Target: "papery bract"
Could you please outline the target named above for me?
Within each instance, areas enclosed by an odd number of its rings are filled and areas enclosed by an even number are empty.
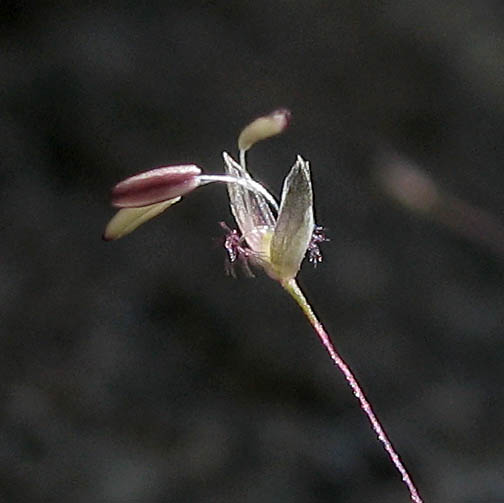
[[[294,278],[297,274],[308,249],[313,233],[314,227],[313,196],[310,176],[309,163],[299,156],[285,180],[282,192],[281,204],[270,247],[270,274],[281,281],[285,281]]]
[[[260,256],[265,260],[268,260],[269,254],[269,242],[274,229],[275,222],[275,218],[266,199],[259,193],[251,191],[244,187],[237,184],[227,184],[231,211],[243,237],[253,252]],[[223,156],[225,163],[226,172],[238,178],[252,179],[245,167],[240,165],[228,154],[224,152]]]

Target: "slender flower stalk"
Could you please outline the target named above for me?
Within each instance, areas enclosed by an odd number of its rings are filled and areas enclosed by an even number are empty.
[[[224,151],[223,155],[225,174],[202,174],[201,169],[194,165],[171,166],[154,169],[131,177],[116,185],[112,192],[112,202],[114,206],[121,208],[108,224],[103,238],[107,240],[118,239],[128,234],[142,224],[163,212],[169,207],[197,188],[212,183],[223,183],[227,185],[231,212],[239,229],[232,230],[224,222],[220,223],[227,233],[224,243],[229,258],[228,269],[234,276],[234,264],[239,260],[247,274],[252,275],[250,265],[261,268],[273,279],[279,282],[289,295],[297,302],[332,359],[342,373],[408,489],[412,503],[423,503],[415,486],[354,375],[336,350],[328,334],[318,319],[297,283],[296,278],[304,258],[308,255],[310,261],[315,265],[323,259],[318,245],[327,240],[321,227],[315,225],[312,188],[309,162],[298,155],[294,164],[284,180],[280,202],[261,184],[252,178],[246,167],[246,153],[255,143],[280,133],[287,127],[290,119],[290,111],[279,109],[266,116],[258,118],[243,129],[238,139],[239,163]]]
[[[362,409],[368,418],[378,438],[382,443],[392,462],[400,474],[410,493],[411,500],[415,503],[423,503],[414,483],[376,415],[373,410],[355,376],[348,366],[336,350],[330,337],[321,323],[294,278],[285,282],[281,282],[282,286],[297,303],[313,327],[317,335],[329,354],[334,363],[342,373],[358,401]]]

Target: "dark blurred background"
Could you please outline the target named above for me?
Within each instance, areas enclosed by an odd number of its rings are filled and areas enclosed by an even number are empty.
[[[311,503],[407,502],[408,494],[351,393],[294,303],[267,277],[232,279],[225,276],[219,220],[232,224],[224,186],[203,188],[121,241],[105,243],[99,238],[113,210],[107,201],[111,185],[136,172],[169,163],[196,163],[209,172],[222,172],[221,151],[235,152],[237,134],[248,121],[281,105],[293,110],[293,122],[285,135],[256,146],[249,155],[250,169],[276,193],[298,152],[311,161],[318,223],[327,227],[331,242],[323,246],[325,262],[315,270],[305,263],[299,279],[342,354],[356,372],[427,503],[495,503],[504,501],[503,385],[504,268],[503,237],[504,77],[504,3],[494,0],[280,1],[182,2],[3,2],[1,7],[0,222],[0,378],[2,385],[0,448],[0,502],[268,502]],[[406,186],[421,201],[411,204],[392,165],[414,170],[421,179]],[[445,193],[443,211],[431,207],[421,182]]]

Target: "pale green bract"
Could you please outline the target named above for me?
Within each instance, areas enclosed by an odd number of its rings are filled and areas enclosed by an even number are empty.
[[[311,240],[315,224],[313,206],[313,196],[310,175],[309,163],[298,155],[296,162],[289,173],[284,182],[279,213],[270,247],[270,259],[275,275],[282,280],[294,278],[298,272]]]
[[[294,278],[298,272],[309,245],[313,233],[314,225],[313,199],[309,163],[299,155],[294,165],[285,179],[277,218],[275,218],[267,200],[259,193],[250,191],[246,187],[236,184],[228,184],[231,211],[243,237],[257,258],[256,262],[263,266],[267,273],[275,279],[285,281]],[[224,153],[226,172],[233,176],[252,179],[245,166],[237,163],[228,154]]]

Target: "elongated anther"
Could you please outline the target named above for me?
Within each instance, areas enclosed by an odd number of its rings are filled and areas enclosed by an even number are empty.
[[[260,141],[283,132],[289,124],[291,116],[291,112],[286,109],[278,109],[268,115],[257,118],[242,130],[238,140],[238,146],[240,151],[245,151],[251,148],[256,143]]]
[[[111,200],[113,206],[122,208],[141,207],[182,196],[193,190],[199,186],[200,182],[198,177],[201,173],[201,169],[195,165],[180,165],[163,167],[143,172],[128,178],[120,182],[112,189]]]
[[[146,206],[130,208],[121,208],[108,223],[102,238],[106,241],[116,240],[129,234],[141,225],[157,216],[163,212],[169,207],[179,201],[182,198],[178,197],[176,198]]]

